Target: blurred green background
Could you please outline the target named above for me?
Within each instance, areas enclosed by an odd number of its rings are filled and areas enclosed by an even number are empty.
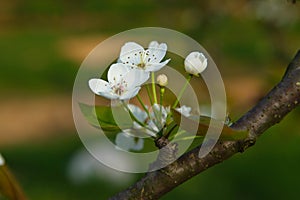
[[[282,76],[287,65],[300,47],[300,3],[292,4],[285,0],[261,1],[248,1],[244,0],[222,1],[214,0],[208,1],[142,0],[106,0],[73,1],[33,0],[0,0],[0,59],[1,63],[0,80],[0,151],[22,184],[30,200],[71,200],[105,199],[128,186],[140,176],[120,173],[114,173],[105,167],[94,168],[95,161],[84,151],[72,121],[71,102],[72,85],[78,69],[85,56],[99,43],[104,39],[125,30],[138,27],[151,26],[170,28],[187,34],[203,45],[213,58],[222,74],[227,89],[229,113],[232,118],[236,119],[253,106]],[[290,199],[298,199],[300,154],[300,143],[299,122],[300,110],[296,109],[281,123],[270,129],[259,140],[254,148],[204,172],[166,195],[163,199]]]

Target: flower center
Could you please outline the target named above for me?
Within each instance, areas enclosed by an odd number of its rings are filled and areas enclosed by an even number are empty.
[[[120,88],[116,88],[114,91],[116,94],[120,96],[120,94],[121,96],[124,91],[121,87]]]
[[[126,92],[127,84],[123,79],[121,82],[116,84],[112,86],[112,89],[114,93],[120,96],[125,92]]]
[[[113,88],[114,93],[120,96],[125,92],[125,87],[121,85],[117,86]]]
[[[142,62],[137,65],[137,66],[141,68],[145,68],[146,64],[143,62]]]

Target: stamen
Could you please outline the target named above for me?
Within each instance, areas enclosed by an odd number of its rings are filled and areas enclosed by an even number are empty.
[[[141,68],[145,68],[145,66],[146,66],[144,62],[140,63],[137,65],[137,66]]]

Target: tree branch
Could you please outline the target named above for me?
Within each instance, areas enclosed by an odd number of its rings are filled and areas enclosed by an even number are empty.
[[[143,178],[130,187],[111,198],[112,200],[125,199],[157,199],[189,179],[207,169],[229,158],[235,154],[243,151],[254,144],[256,139],[266,130],[277,123],[279,123],[287,114],[297,106],[300,101],[300,49],[288,67],[285,74],[280,82],[255,106],[231,126],[233,130],[248,131],[248,137],[245,139],[237,141],[219,141],[210,153],[203,158],[199,158],[198,155],[201,146],[197,147],[181,156],[179,159],[166,167],[157,171],[147,173]]]

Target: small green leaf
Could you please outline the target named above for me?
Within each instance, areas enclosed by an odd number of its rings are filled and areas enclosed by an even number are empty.
[[[97,128],[101,128],[104,132],[109,133],[117,133],[121,131],[121,129],[127,129],[132,127],[133,126],[133,122],[131,118],[129,113],[121,106],[112,107],[108,106],[96,106],[79,103],[80,108],[87,121],[93,126]]]
[[[192,132],[194,131],[193,127],[197,127],[198,125],[197,135],[200,136],[205,136],[209,127],[211,119],[212,120],[216,120],[214,119],[206,116],[192,117],[186,117],[174,109],[172,109],[172,113],[174,121],[179,125],[181,129],[185,130],[188,132]],[[248,132],[244,131],[245,132],[237,131],[236,131],[224,124],[224,126],[221,134],[220,137],[221,140],[236,140],[245,138],[247,136]]]
[[[80,107],[82,113],[88,122],[93,126],[97,128],[100,128],[99,123],[97,119],[97,116],[95,111],[95,107],[93,106],[81,103],[79,103],[79,107]]]

